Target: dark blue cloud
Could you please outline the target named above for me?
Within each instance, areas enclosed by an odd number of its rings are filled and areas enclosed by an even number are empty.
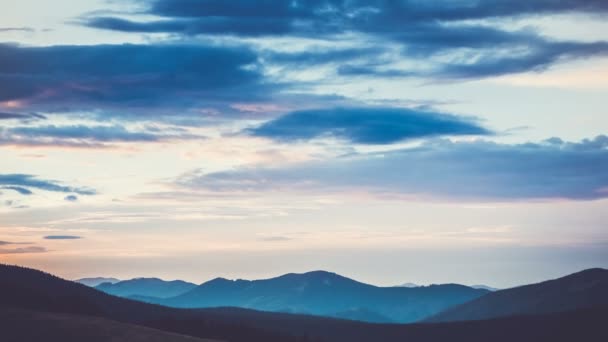
[[[46,119],[46,117],[40,114],[34,113],[29,113],[25,114],[19,113],[4,112],[0,112],[0,120],[18,120],[27,121],[37,119]]]
[[[194,35],[203,33],[210,34],[230,34],[242,36],[262,36],[274,34],[281,34],[290,31],[291,24],[289,20],[280,18],[270,19],[230,18],[223,18],[213,17],[202,19],[191,19],[163,20],[144,22],[137,22],[121,18],[105,17],[99,17],[87,20],[87,25],[93,27],[118,31],[131,32],[169,32],[180,33],[188,35]]]
[[[108,45],[74,46],[24,47],[0,44],[0,101],[25,100],[31,108],[40,105],[45,111],[58,111],[108,109],[140,109],[145,114],[164,108],[180,108],[209,105],[218,102],[225,103],[233,100],[246,101],[268,92],[257,64],[257,56],[247,48],[203,45]]]
[[[496,201],[526,199],[561,199],[590,200],[608,197],[608,136],[599,136],[594,139],[573,143],[565,142],[560,139],[551,139],[540,143],[502,144],[485,141],[467,142],[454,142],[443,140],[425,143],[421,147],[376,153],[348,155],[331,160],[287,165],[275,168],[249,168],[231,171],[211,173],[192,172],[178,179],[177,184],[190,188],[202,188],[214,191],[259,191],[291,189],[297,191],[319,191],[324,193],[352,189],[386,194],[469,200],[483,200]]]
[[[78,201],[78,197],[74,195],[69,195],[65,197],[64,200],[71,202],[76,202]]]
[[[49,236],[45,236],[44,239],[51,240],[70,240],[81,239],[83,238],[79,236],[65,235],[51,235]]]
[[[92,18],[85,22],[88,26],[131,32],[167,32],[189,34],[222,34],[265,35],[306,34],[311,35],[323,32],[334,34],[349,31],[381,32],[394,31],[413,23],[446,22],[479,19],[574,12],[603,13],[608,12],[608,6],[604,0],[570,0],[566,1],[544,0],[528,1],[524,0],[446,1],[433,2],[421,1],[353,0],[317,0],[297,1],[289,0],[267,1],[236,0],[232,1],[204,0],[151,0],[143,2],[148,5],[146,13],[167,18],[159,21],[136,22],[112,17]]]
[[[371,107],[369,108],[338,108],[296,111],[265,123],[258,127],[247,130],[249,134],[280,140],[306,140],[326,136],[344,139],[352,142],[366,144],[388,144],[410,139],[423,138],[444,135],[487,135],[492,133],[472,120],[448,114],[413,109],[399,108]]]
[[[270,62],[292,64],[296,62],[303,66],[315,63],[342,62],[337,70],[340,75],[370,75],[382,77],[425,77],[459,79],[488,77],[512,73],[542,70],[563,59],[588,57],[608,54],[605,43],[562,42],[554,41],[531,30],[508,30],[491,26],[496,18],[545,15],[560,13],[583,13],[608,14],[608,2],[601,0],[568,0],[564,1],[546,0],[529,1],[525,0],[444,1],[328,0],[298,1],[261,1],[238,0],[229,2],[213,0],[150,0],[143,3],[148,6],[143,12],[162,17],[162,20],[140,22],[114,17],[93,17],[84,19],[86,25],[99,28],[131,32],[166,32],[187,35],[210,35],[308,37],[319,39],[334,39],[342,33],[355,33],[368,40],[371,36],[377,47],[357,55],[354,49],[271,55]],[[445,61],[447,53],[453,53],[452,61],[438,65],[430,71],[390,69],[390,61],[380,58],[387,44],[399,44],[402,48],[402,56],[416,58],[441,54]],[[487,20],[484,25],[465,24],[464,20]],[[505,52],[520,51],[505,58]],[[363,63],[352,63],[362,58],[369,58]]]
[[[96,191],[90,188],[66,186],[55,181],[39,179],[32,175],[24,174],[0,174],[0,186],[19,187],[30,189],[35,189],[54,192],[73,193],[84,195],[95,195]]]
[[[15,186],[4,186],[6,187],[1,187],[0,189],[9,190],[15,191],[16,192],[22,195],[32,195],[33,193],[32,191],[26,188]]]

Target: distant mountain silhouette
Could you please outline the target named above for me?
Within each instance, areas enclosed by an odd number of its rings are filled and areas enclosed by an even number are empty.
[[[302,341],[302,339],[282,333],[263,330],[248,325],[241,321],[228,319],[222,314],[211,311],[181,310],[143,303],[110,295],[78,283],[65,280],[40,271],[16,266],[0,265],[0,308],[9,308],[40,312],[47,312],[98,317],[120,322],[150,327],[197,337],[239,342],[252,341]]]
[[[0,308],[0,341],[7,342],[46,341],[69,342],[155,342],[218,342],[217,340],[201,339],[194,337],[165,332],[160,330],[129,324],[121,323],[98,317],[66,314],[39,312],[23,310]]]
[[[494,292],[467,303],[454,307],[427,319],[428,322],[440,322],[485,319],[517,315],[526,315],[550,313],[593,307],[599,305],[608,305],[608,270],[602,269],[590,269],[557,279],[543,282]]]
[[[394,286],[397,287],[402,287],[411,288],[420,287],[420,285],[413,283],[405,283],[400,285]]]
[[[603,306],[554,314],[501,318],[492,320],[428,324],[375,324],[311,316],[256,311],[236,308],[223,308],[192,310],[174,309],[137,302],[112,296],[73,282],[66,281],[42,272],[24,268],[0,265],[0,310],[23,310],[34,314],[38,320],[22,323],[0,318],[0,340],[10,342],[1,333],[28,329],[27,333],[35,334],[37,329],[47,329],[54,321],[52,317],[43,317],[48,314],[73,315],[78,326],[82,320],[101,319],[139,325],[186,335],[233,342],[252,341],[368,342],[395,342],[399,341],[418,342],[453,341],[482,342],[537,342],[541,341],[562,342],[582,341],[589,342],[608,342],[608,332],[606,328],[607,306]],[[70,341],[69,337],[65,339],[49,337],[35,339],[21,338],[13,341]],[[85,338],[78,341],[115,341],[111,339],[99,340]],[[115,333],[120,337],[122,327]],[[97,336],[97,331],[90,334]],[[166,341],[182,341],[170,339]]]
[[[90,287],[95,287],[103,283],[116,283],[120,281],[119,279],[113,278],[97,277],[93,277],[95,278],[84,278],[75,280],[75,282],[77,282]]]
[[[107,282],[98,285],[95,288],[106,293],[122,297],[149,297],[164,298],[176,296],[184,293],[196,287],[198,285],[179,280],[171,281],[166,281],[156,278],[136,278],[134,279],[112,283]]]
[[[214,279],[178,296],[154,302],[164,305],[183,308],[238,307],[267,311],[309,314],[332,317],[354,319],[375,322],[413,322],[441,311],[449,307],[460,304],[486,294],[486,290],[475,289],[460,285],[450,284],[411,288],[395,287],[378,287],[355,281],[337,274],[323,271],[316,271],[302,274],[288,274],[275,278],[255,281],[239,280],[234,281],[221,278]]]
[[[473,285],[470,287],[477,289],[482,289],[487,290],[491,292],[497,291],[500,289],[492,287],[485,285]]]

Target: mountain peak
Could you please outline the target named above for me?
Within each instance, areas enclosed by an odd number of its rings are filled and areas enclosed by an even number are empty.
[[[343,278],[347,279],[348,278],[344,277],[332,272],[321,270],[314,270],[316,271],[311,271],[303,273],[288,273],[281,277],[285,277],[287,276],[292,277],[297,277],[318,279],[319,278]]]

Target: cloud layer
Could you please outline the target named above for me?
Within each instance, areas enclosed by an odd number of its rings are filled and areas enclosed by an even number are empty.
[[[316,191],[323,192],[357,190],[400,195],[455,199],[501,201],[528,199],[563,199],[586,200],[608,197],[608,136],[599,136],[594,139],[573,143],[565,142],[555,138],[543,142],[512,145],[484,141],[468,142],[454,142],[443,140],[426,143],[419,147],[379,153],[359,154],[341,157],[332,160],[291,165],[278,168],[248,168],[231,171],[212,173],[195,172],[182,176],[177,182],[180,186],[217,191]]]
[[[142,2],[148,6],[143,12],[165,18],[155,21],[138,22],[116,17],[91,17],[84,23],[94,27],[123,31],[140,32],[167,32],[191,34],[283,35],[288,34],[317,35],[321,33],[341,33],[346,30],[358,30],[368,32],[379,32],[413,23],[442,22],[454,22],[466,20],[575,12],[602,13],[608,12],[608,5],[602,0],[574,0],[564,1],[540,0],[533,3],[524,0],[450,1],[428,2],[424,1],[346,0],[321,0],[299,1],[286,0],[272,1],[259,1],[239,0],[227,2],[216,0],[150,0]]]
[[[563,1],[543,0],[534,2],[497,0],[479,1],[369,1],[333,0],[293,1],[289,0],[253,2],[244,0],[232,1],[228,4],[214,0],[144,0],[144,13],[162,17],[158,20],[136,21],[119,17],[89,17],[82,19],[85,25],[96,28],[127,32],[154,33],[162,32],[186,36],[201,35],[209,36],[222,35],[245,38],[252,36],[306,38],[321,40],[333,40],[342,35],[355,34],[363,44],[375,43],[368,52],[375,50],[376,54],[369,54],[365,60],[348,53],[350,49],[333,52],[331,60],[341,62],[337,72],[344,76],[415,77],[461,79],[479,78],[530,71],[539,71],[565,59],[608,55],[608,42],[583,42],[554,40],[531,29],[509,31],[494,24],[498,19],[557,14],[584,13],[607,14],[608,8],[605,2],[593,0],[577,1]],[[402,58],[440,57],[428,60],[432,64],[430,68],[396,68],[394,64]],[[292,63],[297,60],[310,64],[311,53],[304,51],[289,58]],[[400,49],[400,54],[387,59],[384,55],[388,47]],[[317,62],[329,62],[330,54],[317,57]],[[465,21],[485,21],[482,25]]]
[[[256,70],[257,56],[245,47],[235,47],[204,45],[176,45],[168,44],[146,45],[105,45],[26,47],[3,44],[0,48],[0,102],[12,101],[21,107],[40,108],[46,111],[59,111],[84,110],[88,111],[130,109],[129,113],[149,114],[157,108],[187,108],[208,105],[237,98],[240,102],[255,97],[265,89],[260,72]]]

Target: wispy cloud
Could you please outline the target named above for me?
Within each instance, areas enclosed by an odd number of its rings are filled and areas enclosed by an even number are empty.
[[[7,186],[3,187],[0,187],[0,189],[9,190],[15,191],[16,192],[22,195],[32,195],[33,193],[32,191],[26,188],[17,186]]]
[[[0,112],[0,120],[21,120],[26,121],[40,119],[46,119],[46,117],[40,114],[32,113],[22,113],[4,112]]]
[[[260,238],[261,241],[268,242],[284,242],[292,240],[292,238],[285,236],[266,236],[268,237],[264,237]]]
[[[36,30],[30,27],[0,27],[0,33],[5,32],[33,32]]]
[[[174,132],[168,128],[164,130],[149,128],[145,128],[137,130],[131,130],[119,125],[47,125],[43,126],[21,126],[0,128],[0,145],[21,146],[77,147],[98,148],[109,147],[116,143],[151,143],[184,140],[205,139],[205,137],[185,131]]]
[[[25,244],[29,244],[31,243],[23,242],[14,242],[4,241],[0,241],[0,246],[13,245],[20,245]]]
[[[44,253],[48,251],[46,248],[38,246],[30,246],[28,247],[16,248],[12,249],[8,249],[0,248],[0,255],[3,254],[27,254],[40,253]]]
[[[79,236],[69,235],[48,235],[50,236],[45,236],[44,239],[49,240],[74,240],[81,239],[83,238]]]
[[[358,189],[371,192],[429,197],[495,201],[526,199],[563,199],[586,200],[608,197],[608,175],[605,171],[608,167],[608,136],[599,136],[594,139],[571,143],[555,138],[540,143],[502,144],[487,141],[455,142],[444,140],[427,142],[418,147],[378,153],[357,154],[340,157],[330,160],[293,164],[273,168],[253,167],[221,172],[209,173],[192,172],[179,178],[177,182],[180,186],[217,191],[259,191],[280,190],[330,192],[336,190]]]
[[[96,191],[93,189],[82,187],[66,186],[56,181],[40,179],[33,175],[23,174],[0,174],[0,186],[16,187],[31,192],[29,189],[34,189],[48,191],[52,192],[75,193],[82,195],[95,195]]]

